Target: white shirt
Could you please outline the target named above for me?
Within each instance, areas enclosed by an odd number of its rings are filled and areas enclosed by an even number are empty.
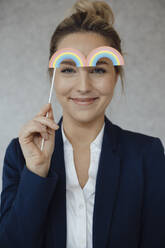
[[[64,156],[66,176],[66,197],[67,219],[67,248],[92,248],[92,236],[93,214],[94,207],[95,189],[96,179],[101,149],[104,130],[105,122],[101,130],[95,139],[90,145],[91,158],[90,165],[88,173],[89,177],[87,183],[82,189],[79,183],[77,175],[75,168],[73,154],[73,149],[71,144],[65,135],[63,127],[63,122],[61,126],[64,149]]]

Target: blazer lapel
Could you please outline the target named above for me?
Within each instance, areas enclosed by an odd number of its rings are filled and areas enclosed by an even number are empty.
[[[113,213],[115,206],[116,201],[119,182],[120,170],[120,158],[117,152],[118,138],[117,140],[118,135],[117,130],[112,122],[105,116],[105,126],[104,130],[102,146],[99,163],[98,171],[96,180],[95,199],[93,217],[93,248],[106,248],[107,246],[108,238],[110,235]],[[61,117],[58,123],[59,127],[60,125],[59,131],[56,131],[55,140],[55,149],[52,156],[50,168],[48,176],[52,176],[54,172],[58,174],[58,182],[56,188],[55,196],[53,201],[51,213],[50,212],[51,218],[52,228],[49,227],[48,235],[50,244],[55,246],[60,245],[60,248],[66,248],[66,237],[67,239],[66,227],[66,177],[64,159],[63,141],[62,137],[61,126],[63,117]],[[50,239],[53,239],[51,244]]]
[[[101,151],[99,165],[96,182],[95,199],[93,218],[93,248],[106,248],[109,236],[110,236],[113,213],[117,199],[117,195],[119,183],[120,169],[120,158],[117,152],[118,139],[117,138],[117,131],[114,126],[112,122],[105,116],[105,126]]]

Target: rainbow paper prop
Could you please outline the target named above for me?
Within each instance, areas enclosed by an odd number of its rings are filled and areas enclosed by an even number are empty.
[[[54,68],[59,67],[62,60],[67,59],[72,59],[75,63],[77,67],[86,66],[96,66],[97,61],[101,58],[103,57],[107,57],[108,58],[112,61],[114,66],[117,66],[124,65],[124,60],[121,54],[114,48],[107,46],[103,46],[92,50],[88,55],[86,60],[84,55],[79,51],[77,49],[69,48],[60,49],[53,54],[49,62],[49,68]]]
[[[86,64],[86,60],[84,56],[81,52],[76,49],[70,48],[63,48],[65,49],[60,49],[56,52],[54,53],[49,62],[49,68],[53,68],[57,67],[57,68],[59,67],[61,62],[65,59],[71,59],[75,62],[76,66],[80,67],[81,66],[85,66]]]
[[[124,60],[121,54],[115,49],[111,47],[107,46],[104,46],[97,48],[91,51],[88,56],[87,59],[87,63],[86,61],[87,66],[96,66],[97,61],[101,58],[105,57],[110,59],[113,63],[114,66],[117,66],[124,65]]]

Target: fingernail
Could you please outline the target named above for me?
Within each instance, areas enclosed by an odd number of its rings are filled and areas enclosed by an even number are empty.
[[[58,125],[54,123],[53,126],[55,128],[60,127]]]

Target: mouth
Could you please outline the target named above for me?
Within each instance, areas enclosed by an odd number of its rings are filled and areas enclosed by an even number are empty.
[[[98,97],[94,97],[96,98],[70,98],[70,100],[71,100],[75,103],[79,105],[89,105],[93,103],[98,99],[100,98]]]

